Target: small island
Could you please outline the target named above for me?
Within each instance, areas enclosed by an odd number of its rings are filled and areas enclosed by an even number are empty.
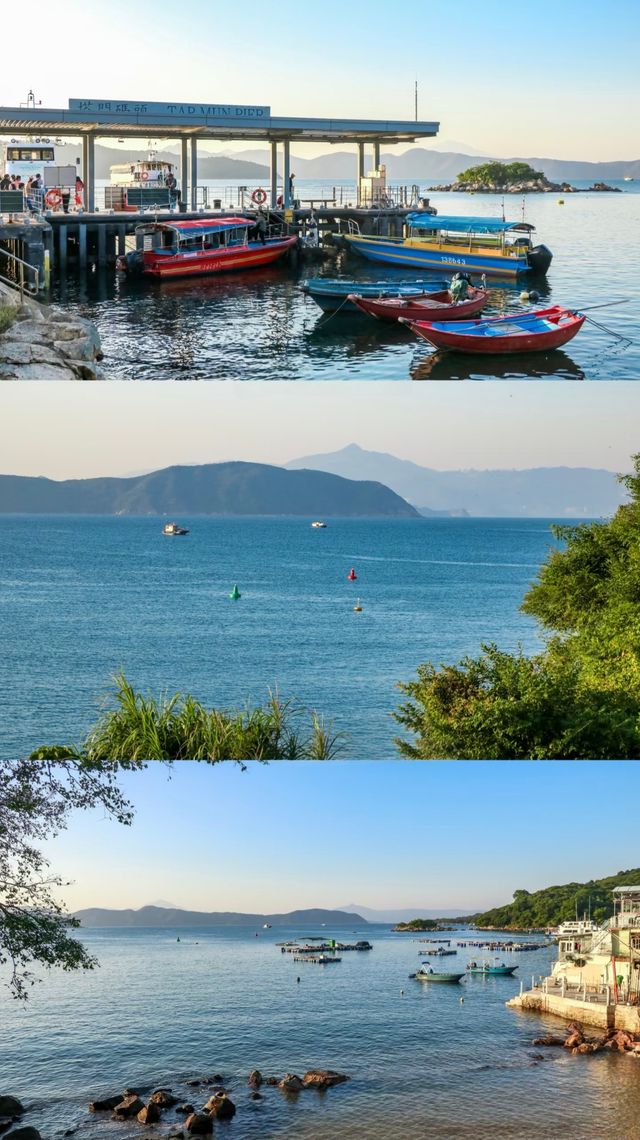
[[[516,161],[511,163],[493,161],[471,167],[459,174],[456,182],[449,184],[430,187],[436,191],[457,191],[473,193],[493,193],[510,194],[559,192],[564,193],[576,193],[592,191],[621,193],[620,188],[610,186],[603,182],[597,182],[586,189],[573,186],[567,182],[555,183],[548,180],[544,172],[534,170],[528,163]]]
[[[432,919],[417,918],[407,922],[398,922],[391,930],[395,932],[410,932],[433,931],[439,931],[445,929],[438,920]]]

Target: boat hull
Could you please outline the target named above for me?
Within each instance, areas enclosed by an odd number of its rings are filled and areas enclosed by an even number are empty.
[[[481,312],[488,300],[489,295],[487,290],[476,290],[472,298],[453,305],[448,291],[435,292],[420,298],[368,298],[353,293],[349,298],[358,309],[380,320],[394,322],[402,318],[415,321],[431,319],[439,321],[454,321],[469,317]]]
[[[532,271],[526,256],[504,255],[498,250],[469,252],[460,247],[451,248],[406,242],[401,239],[373,239],[358,235],[341,235],[349,248],[370,260],[410,267],[456,271],[465,271],[470,273],[512,277]]]
[[[515,967],[479,968],[472,968],[465,971],[469,974],[477,976],[512,976],[518,967],[514,966]]]
[[[411,282],[401,281],[389,281],[367,282],[313,279],[302,282],[301,289],[324,311],[334,311],[339,310],[352,313],[359,310],[349,299],[350,294],[366,297],[400,296],[423,297],[428,296],[429,286],[433,289],[433,282],[416,280]]]
[[[424,974],[416,973],[415,978],[422,982],[437,984],[458,984],[464,976],[464,973],[454,974],[446,974],[442,973]]]
[[[434,347],[468,354],[501,355],[549,351],[563,346],[576,336],[584,322],[586,316],[557,307],[541,310],[483,321],[467,322],[452,322],[446,327],[434,322],[417,321],[405,321],[415,333]]]
[[[144,252],[142,271],[144,276],[162,280],[215,274],[232,271],[251,270],[274,263],[286,254],[298,241],[294,236],[282,239],[268,240],[264,246],[259,242],[251,242],[247,245],[220,250],[170,255],[164,255],[151,251]]]

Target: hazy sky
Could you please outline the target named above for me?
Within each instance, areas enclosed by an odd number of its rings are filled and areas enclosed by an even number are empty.
[[[629,457],[640,449],[640,385],[633,382],[583,384],[535,382],[413,385],[387,382],[311,383],[264,382],[52,384],[3,385],[0,389],[0,472],[58,478],[133,474],[179,463],[214,462],[237,459],[279,464],[309,454],[335,450],[354,442],[367,449],[388,452],[433,468],[505,468],[556,465],[603,467],[614,471],[629,470]]]
[[[514,891],[606,875],[637,864],[636,805],[640,788],[640,765],[623,763],[358,762],[250,764],[246,773],[230,763],[212,767],[190,762],[178,762],[169,781],[167,770],[159,764],[122,780],[137,809],[133,827],[126,829],[94,813],[75,816],[71,829],[47,847],[56,870],[76,883],[64,892],[68,906],[138,907],[160,899],[190,909],[268,912],[315,906],[331,907],[355,903],[371,907],[474,908],[509,902]],[[563,824],[556,810],[539,810],[542,796],[552,788],[552,804],[580,803],[580,835],[597,837],[597,842],[576,842],[576,829]],[[625,788],[614,813],[601,812],[615,788]]]
[[[220,0],[194,0],[179,9],[167,0],[67,0],[56,11],[64,19],[51,19],[52,5],[44,0],[32,0],[27,11],[30,26],[46,29],[46,34],[30,36],[28,53],[4,52],[0,80],[0,105],[16,105],[25,100],[30,86],[45,106],[65,107],[69,97],[108,99],[185,100],[268,104],[277,116],[413,118],[413,83],[419,79],[419,117],[441,121],[441,134],[493,153],[600,160],[637,158],[639,7],[636,0],[617,0],[610,6],[594,0],[539,0],[535,7],[509,5],[500,0],[452,7],[448,0],[410,0],[399,9],[377,0],[324,0],[321,6],[270,9],[255,0],[246,0],[240,8]],[[12,7],[2,21],[7,44],[24,28],[25,10]]]

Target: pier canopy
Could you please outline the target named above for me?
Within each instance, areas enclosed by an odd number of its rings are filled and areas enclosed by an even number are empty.
[[[438,135],[439,122],[431,121],[285,117],[272,115],[270,105],[209,104],[201,102],[156,102],[71,98],[66,109],[45,108],[39,105],[26,107],[0,107],[0,136],[27,136],[82,137],[84,145],[83,173],[90,205],[93,198],[93,147],[97,138],[145,138],[180,139],[182,146],[182,187],[190,181],[192,207],[195,203],[194,187],[197,181],[197,141],[248,141],[269,143],[271,148],[271,201],[276,202],[277,146],[283,146],[283,193],[285,206],[290,203],[290,144],[296,142],[358,145],[358,177],[364,176],[365,145],[373,145],[373,168],[379,167],[381,144],[409,143]]]

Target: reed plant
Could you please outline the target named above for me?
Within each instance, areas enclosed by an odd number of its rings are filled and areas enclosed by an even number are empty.
[[[122,673],[114,677],[115,690],[111,700],[80,745],[59,745],[41,746],[29,759],[80,759],[88,761],[202,760],[212,762],[219,761],[333,759],[341,751],[342,735],[333,731],[332,724],[293,700],[283,700],[277,693],[270,693],[265,706],[247,707],[244,711],[207,708],[189,694],[176,693],[158,699],[138,693]],[[305,727],[306,718],[310,718],[310,727]]]

